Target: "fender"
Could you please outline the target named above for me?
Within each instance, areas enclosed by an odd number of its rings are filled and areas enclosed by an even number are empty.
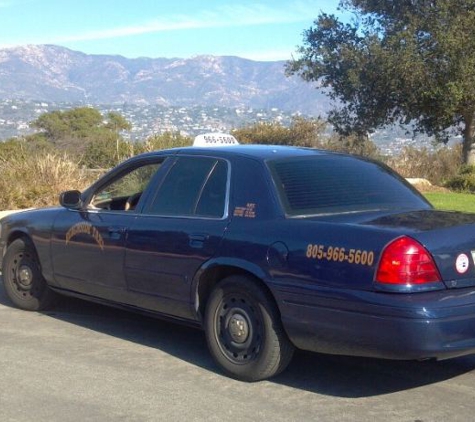
[[[193,309],[196,314],[198,319],[201,319],[200,310],[200,302],[199,293],[200,283],[203,281],[202,276],[207,272],[219,267],[227,267],[232,272],[239,272],[239,271],[248,273],[264,282],[270,290],[269,281],[271,278],[270,274],[261,267],[249,261],[233,257],[227,257],[219,256],[211,259],[204,263],[194,275],[191,285],[191,302],[193,305]]]
[[[2,219],[2,242],[4,242],[3,248],[5,249],[11,242],[20,237],[28,237],[32,242],[37,252],[43,276],[50,285],[55,285],[51,263],[50,245],[51,241],[51,234],[54,220],[62,208],[58,207],[35,210],[27,210],[12,214]]]

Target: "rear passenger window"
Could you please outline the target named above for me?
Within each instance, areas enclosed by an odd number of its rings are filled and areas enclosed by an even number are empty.
[[[227,162],[218,159],[203,157],[179,157],[164,180],[147,212],[152,214],[168,216],[190,216],[214,218],[223,218],[225,211],[227,184]]]
[[[227,164],[223,161],[217,161],[206,183],[205,184],[195,209],[195,215],[202,216],[220,218],[224,215],[224,213],[227,185]]]
[[[342,155],[316,155],[311,157],[283,159],[268,162],[282,203],[287,215],[298,217],[316,215],[327,213],[356,212],[385,209],[418,209],[430,207],[420,195],[404,183],[401,178],[387,167],[368,160]]]

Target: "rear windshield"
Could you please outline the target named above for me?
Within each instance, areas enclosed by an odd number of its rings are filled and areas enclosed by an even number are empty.
[[[385,166],[366,160],[344,155],[315,156],[309,157],[300,157],[269,161],[268,164],[285,211],[288,216],[307,216],[332,213],[357,212],[386,209],[426,209],[431,207],[420,195],[404,183],[402,179]]]

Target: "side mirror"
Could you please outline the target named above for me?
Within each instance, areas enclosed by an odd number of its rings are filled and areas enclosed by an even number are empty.
[[[71,191],[66,191],[61,193],[59,199],[60,204],[65,208],[74,209],[76,210],[81,208],[83,204],[82,201],[81,196],[81,192],[77,190],[69,190]]]

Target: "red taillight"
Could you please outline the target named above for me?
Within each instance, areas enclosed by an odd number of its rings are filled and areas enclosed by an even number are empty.
[[[376,281],[380,283],[406,285],[421,284],[441,281],[441,277],[433,259],[429,253],[420,243],[413,239],[405,236],[395,240],[386,246],[382,254],[376,275]]]

